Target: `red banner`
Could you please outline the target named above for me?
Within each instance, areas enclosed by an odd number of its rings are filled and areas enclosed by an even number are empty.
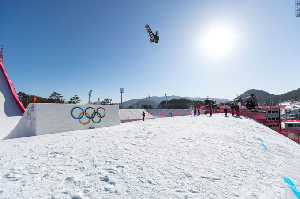
[[[244,116],[257,120],[258,119],[262,120],[260,119],[264,119],[263,114],[264,113],[254,113],[244,112]]]
[[[281,122],[299,122],[300,124],[300,120],[281,120]]]
[[[271,121],[266,120],[266,123],[279,123],[279,120]]]
[[[282,129],[280,133],[283,134],[300,134],[300,130],[290,130]]]
[[[283,109],[286,107],[284,106],[262,106],[258,108],[267,109]]]

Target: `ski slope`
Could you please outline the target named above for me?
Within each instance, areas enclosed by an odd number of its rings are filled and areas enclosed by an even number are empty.
[[[0,140],[0,198],[136,198],[228,198],[295,199],[300,187],[300,146],[287,138],[256,122],[245,118],[225,117],[222,113],[211,117],[204,115],[197,117],[188,116],[156,119],[126,123],[115,126],[98,129],[84,130],[6,140]],[[289,178],[296,188],[294,192],[285,181],[284,177]]]

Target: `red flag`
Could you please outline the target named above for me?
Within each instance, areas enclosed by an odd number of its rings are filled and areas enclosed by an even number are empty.
[[[34,104],[37,99],[36,95],[35,97],[34,95]]]

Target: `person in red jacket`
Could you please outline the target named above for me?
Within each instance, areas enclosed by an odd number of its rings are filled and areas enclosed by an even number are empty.
[[[236,116],[239,116],[239,105],[237,103],[235,106]]]
[[[200,114],[200,109],[201,107],[199,103],[198,103],[197,107],[198,113],[199,116]]]

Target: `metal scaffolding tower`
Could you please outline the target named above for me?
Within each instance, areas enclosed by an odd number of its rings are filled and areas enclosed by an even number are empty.
[[[0,53],[0,57],[3,62],[3,57],[4,49],[4,45],[1,45]]]
[[[300,0],[295,0],[295,13],[296,17],[300,17]]]

